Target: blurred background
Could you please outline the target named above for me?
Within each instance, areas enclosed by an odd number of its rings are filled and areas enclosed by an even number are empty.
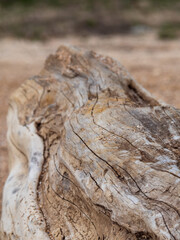
[[[137,80],[157,98],[168,103],[180,108],[180,0],[0,0],[0,111],[0,198],[1,200],[2,188],[7,175],[7,162],[8,156],[7,152],[6,133],[7,129],[6,122],[6,118],[8,106],[8,99],[11,93],[27,78],[38,73],[42,69],[44,61],[49,54],[55,52],[59,45],[66,43],[88,49],[92,49],[98,52],[115,58],[121,62]]]
[[[180,22],[179,20],[180,0],[1,0],[0,7],[1,7],[0,18],[0,37],[9,36],[34,40],[46,40],[53,37],[62,37],[72,34],[76,34],[80,36],[98,35],[121,34],[142,34],[151,30],[156,30],[158,38],[163,39],[174,39],[179,37]]]

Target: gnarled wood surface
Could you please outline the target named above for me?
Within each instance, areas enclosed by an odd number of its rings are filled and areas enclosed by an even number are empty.
[[[57,51],[55,55],[51,55],[47,60],[44,68],[40,74],[26,81],[13,95],[10,101],[8,120],[8,126],[9,162],[10,172],[4,188],[3,205],[3,210],[1,222],[1,239],[43,240],[48,239],[83,240],[126,240],[145,239],[176,240],[180,239],[180,111],[170,106],[163,105],[151,97],[149,93],[140,86],[119,63],[108,57],[104,57],[92,52],[87,52],[71,47],[62,46]]]

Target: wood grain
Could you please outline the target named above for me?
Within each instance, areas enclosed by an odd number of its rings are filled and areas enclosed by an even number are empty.
[[[86,51],[73,47],[61,46],[54,55],[49,56],[41,73],[28,80],[12,95],[10,105],[8,117],[8,136],[10,173],[4,188],[3,209],[1,224],[2,239],[38,239],[107,240],[143,239],[178,240],[180,236],[180,203],[179,199],[180,185],[180,171],[179,167],[180,157],[180,110],[159,102],[137,83],[121,64],[109,57],[104,57],[92,51]]]

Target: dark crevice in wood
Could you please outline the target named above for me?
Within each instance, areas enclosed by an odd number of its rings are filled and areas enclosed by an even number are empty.
[[[132,83],[130,82],[127,86],[126,94],[127,92],[127,94],[133,102],[137,103],[138,106],[142,106],[150,104],[145,98],[144,100],[142,93],[141,95],[139,91],[138,93],[138,90],[134,87]]]

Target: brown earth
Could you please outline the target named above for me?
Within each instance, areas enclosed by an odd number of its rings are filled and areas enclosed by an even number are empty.
[[[38,73],[41,69],[44,61],[49,54],[55,51],[60,44],[71,44],[85,48],[92,49],[105,55],[108,55],[120,61],[139,82],[157,98],[176,107],[180,108],[180,103],[179,99],[180,91],[180,40],[166,41],[161,41],[156,39],[155,34],[150,33],[143,36],[122,36],[88,37],[76,37],[70,36],[65,38],[49,40],[48,42],[43,43],[39,42],[21,41],[13,39],[6,39],[0,40],[0,81],[1,85],[0,92],[0,172],[0,200],[1,198],[2,190],[8,171],[7,166],[8,156],[7,152],[6,133],[7,129],[6,122],[6,118],[8,106],[8,99],[11,93],[27,78]]]

